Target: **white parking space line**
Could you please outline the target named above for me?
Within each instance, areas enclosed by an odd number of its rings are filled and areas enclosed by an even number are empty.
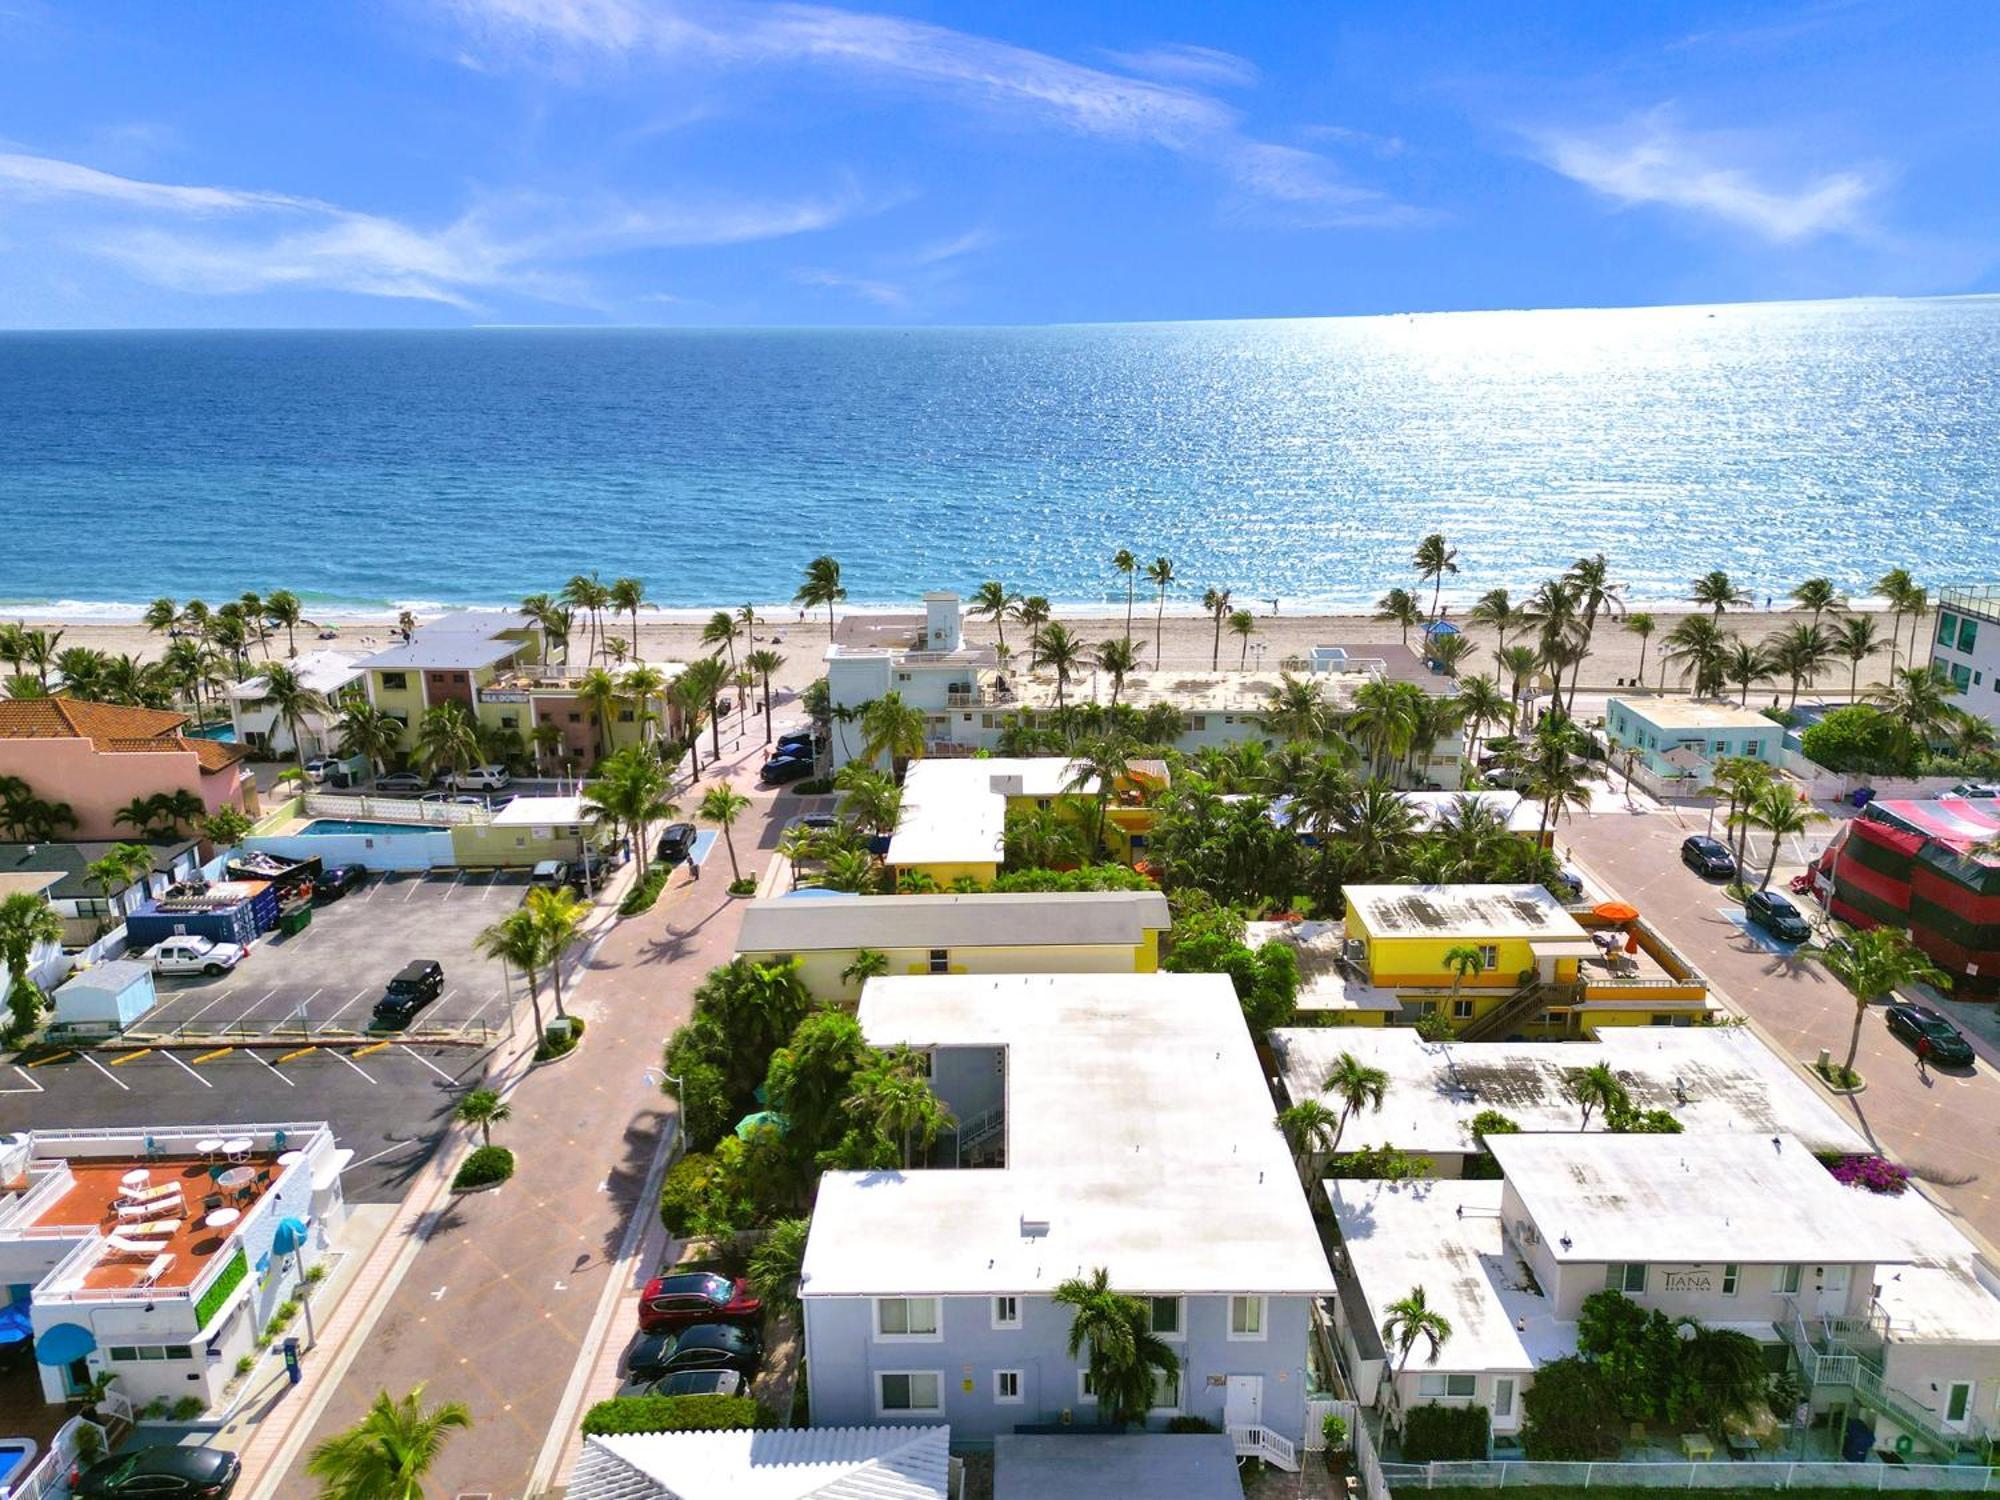
[[[21,1078],[28,1087],[24,1088],[12,1088],[0,1089],[0,1094],[11,1094],[29,1092],[45,1092],[45,1090],[25,1069],[18,1065],[13,1065],[13,1069]]]
[[[337,1047],[325,1049],[327,1055],[332,1057],[348,1066],[372,1084],[377,1083],[377,1081]]]
[[[375,897],[388,884],[388,878],[385,876],[376,880],[368,886],[366,893],[362,899],[366,902],[372,902]]]
[[[405,1053],[448,1083],[455,1083],[456,1080],[409,1048],[406,1044],[398,1044],[398,1049]]]
[[[405,1150],[414,1145],[421,1145],[420,1141],[415,1139],[395,1143],[381,1151],[362,1159],[350,1162],[343,1170],[350,1171],[370,1164],[385,1157]]]
[[[483,890],[480,898],[482,902],[490,899],[494,890],[499,889],[502,883],[500,875],[496,872]]]
[[[297,1087],[293,1080],[285,1076],[282,1072],[259,1056],[255,1048],[243,1048],[243,1053],[290,1087]]]
[[[495,991],[473,1012],[460,1023],[461,1028],[468,1027],[482,1016],[497,1000],[501,999],[501,992]]]
[[[254,1002],[230,1024],[238,1026],[257,1010],[265,1002],[275,997],[278,991],[274,988]]]
[[[371,992],[367,987],[359,990],[345,1003],[337,1010],[327,1017],[323,1025],[330,1027],[338,1017]]]
[[[183,1062],[169,1050],[162,1050],[157,1054],[176,1065],[205,1087],[214,1088],[213,1083],[187,1064]]]
[[[130,1086],[92,1058],[86,1053],[77,1054],[107,1079],[125,1091],[130,1091]]]
[[[419,875],[411,881],[410,888],[404,898],[405,905],[426,882],[427,876]]]
[[[177,1024],[184,1029],[216,1005],[240,992],[245,986],[234,986],[224,990],[195,1012]]]
[[[440,901],[447,902],[457,890],[463,881],[463,872],[461,871],[453,877]]]

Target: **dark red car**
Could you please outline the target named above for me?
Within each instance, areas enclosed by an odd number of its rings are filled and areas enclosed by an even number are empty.
[[[639,1328],[646,1333],[680,1330],[697,1324],[720,1322],[756,1324],[761,1317],[762,1303],[750,1290],[747,1280],[734,1280],[713,1273],[697,1272],[655,1277],[646,1285],[639,1308]]]

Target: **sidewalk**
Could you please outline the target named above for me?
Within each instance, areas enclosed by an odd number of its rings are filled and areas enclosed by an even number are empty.
[[[584,1044],[569,1057],[531,1069],[508,1096],[514,1116],[495,1133],[518,1153],[519,1174],[499,1190],[433,1201],[438,1180],[463,1151],[442,1150],[358,1280],[341,1314],[349,1326],[323,1333],[321,1357],[338,1386],[292,1392],[293,1414],[278,1412],[245,1449],[246,1462],[272,1466],[246,1492],[246,1500],[309,1495],[303,1464],[311,1446],[354,1422],[380,1389],[398,1395],[425,1381],[427,1402],[462,1400],[473,1410],[474,1428],[448,1445],[429,1485],[434,1494],[474,1493],[523,1500],[556,1420],[577,1400],[579,1364],[599,1365],[598,1335],[622,1348],[630,1329],[614,1315],[606,1329],[599,1312],[627,1289],[613,1286],[634,1210],[653,1216],[648,1184],[674,1108],[655,1083],[663,1042],[687,1017],[699,979],[733,952],[741,904],[727,897],[727,856],[709,860],[699,882],[678,871],[653,911],[613,925],[588,952],[566,999],[589,1024]],[[740,855],[770,841],[772,801],[766,793],[735,831]],[[745,742],[734,761],[751,776],[763,757],[761,735]],[[380,1312],[343,1348],[371,1300]],[[699,792],[679,796],[685,817]]]

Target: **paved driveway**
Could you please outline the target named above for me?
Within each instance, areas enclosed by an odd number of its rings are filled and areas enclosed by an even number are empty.
[[[1671,807],[1656,813],[1575,818],[1561,825],[1558,844],[1655,924],[1783,1053],[1808,1064],[1822,1047],[1843,1058],[1855,1011],[1851,995],[1818,964],[1745,929],[1739,911],[1715,884],[1700,879],[1678,862],[1678,844],[1689,833],[1705,830],[1706,809]],[[1863,1134],[1902,1161],[1988,1242],[2000,1243],[2000,1030],[1992,1007],[1945,1003],[1982,1055],[1972,1069],[1934,1070],[1920,1078],[1910,1049],[1888,1033],[1878,1006],[1864,1018],[1857,1064],[1868,1085],[1858,1097],[1827,1097]],[[1781,852],[1775,886],[1800,868]]]

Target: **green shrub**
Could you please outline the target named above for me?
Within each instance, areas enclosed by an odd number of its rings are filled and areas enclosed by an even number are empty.
[[[1325,1450],[1329,1453],[1341,1451],[1347,1447],[1348,1439],[1348,1429],[1346,1420],[1336,1413],[1328,1412],[1323,1418],[1322,1433]]]
[[[795,784],[794,791],[803,796],[813,796],[830,794],[835,788],[831,778],[819,777],[821,778],[810,778]]]
[[[620,904],[618,913],[622,916],[633,916],[649,910],[656,902],[664,890],[671,872],[670,867],[656,864],[649,868],[644,878],[635,884]]]
[[[1441,1010],[1429,1010],[1419,1016],[1413,1027],[1420,1039],[1430,1043],[1443,1043],[1453,1041],[1457,1034],[1454,1022]]]
[[[171,1413],[174,1420],[182,1422],[192,1421],[203,1415],[206,1410],[206,1402],[200,1397],[189,1395],[181,1398],[172,1404]]]
[[[240,1357],[235,1366],[235,1372],[239,1377],[246,1376],[254,1369],[256,1361],[254,1356],[246,1354]]]
[[[580,1017],[571,1016],[547,1023],[535,1055],[537,1061],[546,1061],[566,1055],[578,1046],[586,1025]]]
[[[1488,1456],[1490,1428],[1488,1410],[1482,1405],[1446,1406],[1434,1403],[1413,1407],[1406,1413],[1401,1438],[1403,1460],[1410,1462],[1485,1460]]]
[[[1487,1137],[1521,1133],[1519,1125],[1499,1111],[1487,1108],[1478,1113],[1470,1123],[1470,1132],[1477,1151],[1464,1159],[1461,1172],[1462,1177],[1469,1180],[1499,1180],[1502,1174],[1497,1162],[1486,1147]]]
[[[1544,1364],[1522,1397],[1524,1426],[1522,1436],[1524,1454],[1531,1461],[1591,1461],[1615,1458],[1622,1446],[1622,1425],[1617,1401],[1598,1367],[1573,1355]]]
[[[1374,1179],[1396,1181],[1419,1180],[1431,1176],[1431,1163],[1423,1156],[1401,1150],[1385,1143],[1378,1147],[1366,1147],[1330,1158],[1325,1170],[1327,1177],[1345,1179]]]
[[[1031,893],[1099,891],[1143,891],[1156,889],[1155,882],[1130,867],[1113,863],[1102,863],[1066,870],[1030,868],[1003,872],[987,888],[997,893]]]
[[[503,1182],[513,1175],[515,1168],[515,1158],[510,1149],[494,1146],[482,1146],[471,1152],[458,1171],[451,1184],[453,1191],[464,1191]]]
[[[729,893],[734,896],[749,896],[755,893],[758,883],[754,877],[744,876],[730,882],[727,888]]]
[[[154,1398],[141,1409],[141,1416],[148,1420],[158,1420],[164,1418],[169,1410],[169,1403],[166,1397],[159,1396]]]
[[[1221,1429],[1205,1418],[1191,1415],[1180,1415],[1170,1419],[1165,1430],[1171,1434],[1217,1434]]]
[[[327,1274],[327,1268],[324,1263],[315,1263],[305,1271],[305,1280],[308,1285],[317,1285],[324,1280]]]
[[[1800,743],[1805,756],[1832,771],[1879,775],[1901,773],[1911,769],[1909,745],[1893,718],[1872,705],[1856,704],[1833,710],[1803,732]]]
[[[676,1238],[725,1238],[754,1221],[756,1209],[743,1185],[735,1180],[718,1154],[692,1153],[675,1162],[661,1188],[660,1211],[663,1224]]]
[[[1253,950],[1242,941],[1243,923],[1233,912],[1220,907],[1191,910],[1175,924],[1162,968],[1175,973],[1228,973],[1247,1023],[1255,1035],[1292,1021],[1299,980],[1295,948],[1288,942],[1271,940]]]
[[[753,1398],[745,1396],[695,1395],[622,1397],[603,1401],[591,1408],[582,1421],[582,1433],[587,1436],[686,1431],[707,1431],[764,1428],[776,1425]]]

